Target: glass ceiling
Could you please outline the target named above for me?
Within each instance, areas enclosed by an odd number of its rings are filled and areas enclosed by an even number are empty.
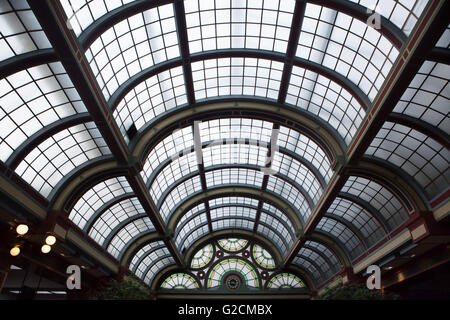
[[[128,79],[139,72],[154,65],[179,56],[179,49],[172,3],[142,12],[120,22],[106,31],[92,43],[85,53],[87,60],[106,99],[107,99]]]
[[[51,48],[51,45],[47,37],[26,1],[3,0],[0,4],[0,61],[3,61],[9,58],[37,50]]]
[[[6,162],[16,149],[34,134],[45,127],[62,119],[88,111],[73,85],[63,66],[60,62],[55,62],[32,67],[12,74],[0,80],[0,124],[1,128],[0,155],[0,160]]]
[[[83,101],[79,81],[63,59],[59,61],[60,47],[53,48],[45,32],[46,21],[39,21],[26,1],[7,1],[0,2],[0,163],[51,204],[64,185],[105,160],[118,160],[111,141],[120,141],[142,166],[139,178],[125,173],[113,173],[93,179],[67,200],[64,210],[71,221],[115,258],[121,260],[136,240],[162,229],[173,235],[168,241],[148,241],[132,253],[129,269],[149,285],[164,268],[177,263],[171,253],[175,248],[184,253],[208,234],[237,229],[268,239],[282,259],[287,257],[323,195],[341,165],[345,166],[347,148],[352,144],[396,61],[428,1],[355,0],[312,3],[289,0],[188,0],[176,5],[171,1],[136,2],[123,0],[60,0],[61,8],[69,19],[66,27],[73,31],[84,51],[83,60],[95,80],[87,86],[102,92],[108,106],[107,117],[116,121],[120,133],[112,138],[105,136],[104,119],[98,118],[91,101]],[[364,153],[363,159],[395,168],[426,195],[425,203],[447,193],[450,179],[448,142],[450,103],[449,64],[431,56],[421,58],[420,68],[407,86]],[[371,173],[350,173],[313,231],[327,235],[342,248],[351,262],[355,263],[404,224],[414,210],[394,180]],[[308,240],[295,255],[291,262],[307,272],[317,285],[321,285],[341,271],[342,260],[327,244]],[[240,265],[230,258],[217,265],[217,275],[207,280],[210,287],[219,286],[221,275],[230,268],[243,274],[249,286],[259,287],[259,279],[252,266]],[[204,116],[196,107],[212,101],[223,102],[237,111]],[[369,14],[372,10],[381,15],[384,28],[378,29],[353,15],[349,8]],[[271,281],[270,287],[302,286],[303,281],[288,272]],[[165,282],[168,287],[195,286],[183,272]],[[449,51],[450,35],[448,25],[436,43],[436,49]],[[136,192],[137,178],[142,179],[148,191],[148,197]],[[255,249],[262,265],[273,265],[260,247]],[[258,103],[258,112],[235,105],[239,101]],[[179,109],[191,114],[168,124]],[[138,142],[147,146],[141,154],[134,154]],[[262,104],[279,107],[279,113],[270,112]],[[285,110],[295,111],[296,117],[284,119]],[[156,214],[163,219],[159,226],[152,217]],[[228,191],[229,187],[247,191],[243,193]],[[50,55],[44,62],[36,58],[44,54]],[[148,212],[143,208],[154,208],[158,212]],[[205,258],[198,258],[197,264],[205,263]]]

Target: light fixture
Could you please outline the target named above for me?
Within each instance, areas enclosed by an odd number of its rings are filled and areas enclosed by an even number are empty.
[[[20,251],[20,247],[18,246],[14,246],[10,251],[10,255],[14,257],[19,255],[21,250]]]
[[[56,242],[56,237],[52,235],[48,235],[45,240],[45,243],[50,246],[55,244]]]
[[[387,270],[390,270],[394,267],[391,266],[389,266],[384,268]]]
[[[16,228],[16,232],[20,235],[24,235],[28,232],[29,228],[26,224],[19,224]]]
[[[51,250],[51,246],[46,244],[44,244],[41,248],[42,253],[46,254],[50,252]]]
[[[410,257],[413,258],[417,255],[415,254],[411,254]]]

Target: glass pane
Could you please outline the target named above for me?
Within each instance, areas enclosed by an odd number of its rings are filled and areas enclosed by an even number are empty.
[[[51,45],[32,11],[29,7],[26,1],[7,0],[3,0],[1,4],[0,11],[0,61],[22,54],[36,50],[51,48]]]
[[[365,115],[365,111],[358,101],[345,89],[333,81],[317,73],[300,67],[294,66],[291,75],[286,99],[286,103],[294,105],[311,113],[319,117],[331,125],[345,141],[347,145],[351,142]]]
[[[292,264],[296,265],[308,273],[316,285],[318,285],[323,282],[322,277],[319,271],[312,263],[305,259],[299,256],[297,256],[293,259]]]
[[[41,65],[23,70],[0,80],[0,160],[5,162],[16,149],[30,137],[41,129],[59,120],[79,113],[86,112],[85,106],[61,63],[56,62]]]
[[[267,191],[271,191],[285,199],[292,205],[301,213],[301,217],[299,217],[303,223],[306,221],[311,213],[311,209],[306,199],[300,191],[296,188],[287,182],[277,177],[273,176],[269,176],[267,187]]]
[[[81,229],[83,229],[86,223],[102,205],[118,196],[133,192],[125,177],[118,177],[116,178],[112,178],[99,183],[85,192],[81,198],[76,202],[70,213],[69,218],[71,220]]]
[[[359,230],[368,242],[369,246],[372,246],[384,238],[386,235],[381,225],[373,215],[359,205],[351,201],[341,198],[337,197],[333,202],[329,208],[327,212],[343,218],[348,221],[353,225],[355,229]]]
[[[192,67],[195,95],[196,99],[203,99],[218,96],[241,95],[259,96],[276,100],[278,97],[283,67],[283,63],[269,60],[250,58],[222,58],[202,61],[192,63]]]
[[[275,266],[275,261],[269,252],[262,247],[256,244],[254,244],[252,249],[252,253],[253,257],[258,265],[266,269],[275,269],[276,265]]]
[[[27,155],[20,163],[16,169],[15,172],[45,197],[49,197],[50,193],[61,180],[84,163],[88,161],[104,155],[110,154],[110,151],[93,121],[86,123],[70,127],[59,132],[47,139],[31,151]]]
[[[92,226],[89,231],[89,236],[102,246],[104,241],[110,234],[112,230],[116,227],[123,221],[128,218],[141,214],[146,213],[138,199],[135,196],[134,198],[123,200],[117,203],[110,207],[101,214]]]
[[[161,216],[166,223],[168,221],[174,208],[179,205],[184,201],[190,196],[197,192],[201,190],[201,185],[199,176],[194,176],[196,177],[191,178],[180,184],[171,191],[167,195],[164,199],[160,199],[162,203],[156,205],[159,207]]]
[[[306,287],[302,280],[297,276],[293,274],[289,273],[280,273],[271,278],[267,286],[270,289],[274,289],[295,288],[301,288]]]
[[[425,190],[430,199],[436,196],[447,189],[450,181],[450,172],[449,165],[450,153],[448,149],[436,141],[418,131],[403,125],[390,122],[385,122],[365,153],[385,160],[401,168],[414,178]]]
[[[394,230],[397,227],[407,219],[408,219],[408,214],[398,199],[385,187],[373,181],[360,177],[350,176],[341,191],[342,192],[354,195],[369,203],[386,219],[390,229]]]
[[[332,170],[330,160],[324,151],[314,140],[295,130],[282,126],[280,126],[277,143],[280,148],[285,148],[297,154],[317,168],[326,182],[328,183],[331,178]]]
[[[213,258],[213,253],[214,253],[212,244],[208,244],[198,251],[196,253],[192,259],[191,262],[190,267],[193,269],[199,269],[205,267]]]
[[[129,142],[127,131],[133,124],[138,132],[144,125],[155,120],[156,117],[180,105],[186,104],[187,100],[183,72],[181,67],[176,67],[160,73],[151,77],[135,86],[132,90],[127,93],[114,110],[113,115],[125,140]]]
[[[218,263],[214,266],[209,274],[207,281],[207,288],[212,288],[220,286],[222,283],[222,279],[225,274],[229,272],[235,272],[239,273],[242,277],[245,283],[248,287],[259,288],[258,272],[248,263],[242,259],[232,258],[228,258]]]
[[[346,14],[324,7],[307,3],[305,14],[302,26],[296,56],[318,63],[339,73],[354,83],[373,101],[383,83],[399,53],[389,40],[363,21],[358,20]]]
[[[150,218],[146,217],[134,221],[129,223],[117,232],[117,233],[107,245],[107,251],[116,258],[118,259],[126,245],[130,243],[134,239],[141,234],[156,230],[151,222]]]
[[[444,131],[445,133],[450,134],[450,82],[449,78],[450,70],[450,65],[429,61],[425,61],[420,69],[405,91],[400,99],[397,103],[393,111],[397,113],[401,113],[408,116],[422,120]]]
[[[168,189],[175,183],[184,176],[189,174],[198,170],[198,166],[195,153],[192,152],[186,155],[180,157],[174,160],[160,171],[155,178],[151,183],[150,189],[150,193],[155,203],[158,203],[164,191]]]
[[[194,145],[192,127],[190,126],[182,129],[175,130],[168,136],[156,145],[156,147],[151,150],[144,164],[141,174],[144,180],[144,181],[148,182],[149,177],[156,169],[161,163],[170,158],[178,158],[178,153],[181,151],[191,147]]]
[[[330,264],[330,268],[331,268],[333,273],[336,273],[341,270],[342,267],[340,262],[336,255],[329,249],[325,246],[320,243],[313,241],[308,240],[307,242],[306,240],[304,247],[306,247],[316,251],[326,256]]]
[[[187,28],[190,53],[210,50],[234,48],[246,48],[285,52],[286,50],[295,2],[275,0],[267,1],[253,1],[247,2],[243,1],[203,0],[186,0],[185,4]]]
[[[322,194],[323,190],[321,185],[319,181],[313,173],[309,168],[290,156],[283,154],[279,152],[275,152],[272,162],[271,168],[275,173],[283,175],[293,180],[301,186],[307,186],[306,189],[314,204],[319,200]]]
[[[340,240],[346,248],[349,254],[351,259],[354,260],[363,253],[364,253],[364,249],[363,245],[356,235],[348,228],[343,224],[333,219],[323,217],[320,221],[316,228],[316,230],[328,233]]]
[[[139,261],[152,251],[154,251],[160,248],[163,248],[167,250],[166,252],[168,253],[168,251],[165,247],[165,245],[163,241],[156,241],[147,244],[138,251],[133,257],[131,261],[129,269],[133,271],[134,272],[136,272],[137,265]],[[136,276],[141,277],[142,273],[141,275]]]
[[[85,53],[86,57],[94,75],[104,95],[107,100],[124,82],[137,73],[156,64],[180,56],[176,31],[176,26],[172,3],[147,10],[139,13],[118,23],[106,31],[92,43]]]
[[[92,24],[96,20],[103,16],[105,14],[125,4],[135,1],[136,0],[59,0],[65,12],[68,19],[67,26],[74,31],[74,33],[78,36]]]
[[[302,257],[309,260],[314,262],[314,265],[318,266],[322,275],[321,278],[321,282],[325,282],[333,276],[333,272],[331,271],[330,267],[326,262],[324,258],[322,257],[316,252],[310,249],[306,248],[302,247],[304,248],[301,248],[297,256]]]
[[[177,273],[171,275],[165,279],[163,283],[161,284],[161,288],[168,289],[197,289],[199,288],[199,284],[197,282],[193,277],[188,274],[184,273]]]
[[[369,9],[367,13],[371,13],[375,12],[382,15],[389,20],[399,28],[407,35],[411,33],[413,28],[417,22],[423,10],[427,4],[429,0],[400,0],[396,1],[392,0],[349,0],[359,4]]]

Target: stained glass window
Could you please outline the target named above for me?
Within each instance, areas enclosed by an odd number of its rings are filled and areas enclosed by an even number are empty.
[[[297,276],[293,274],[289,273],[280,273],[273,277],[269,282],[267,286],[268,288],[273,289],[295,288],[301,288],[305,287],[305,286],[302,280]]]
[[[253,257],[258,264],[259,265],[264,268],[269,269],[274,269],[275,267],[275,262],[270,253],[262,247],[256,244],[253,247],[252,251]]]
[[[243,278],[243,280],[248,287],[259,288],[259,280],[258,275],[254,268],[249,264],[242,259],[230,258],[231,259],[226,259],[216,264],[212,269],[208,276],[207,287],[212,288],[216,287],[222,284],[223,276],[227,273],[231,271],[239,273]]]
[[[171,275],[165,279],[161,286],[161,288],[168,289],[195,289],[200,287],[194,278],[188,274],[184,273],[177,273]]]
[[[212,260],[213,256],[213,248],[212,244],[208,244],[205,246],[196,253],[192,259],[190,267],[193,269],[199,269],[204,267]]]
[[[248,243],[248,241],[244,239],[232,238],[228,238],[226,239],[222,239],[218,240],[218,242],[219,246],[225,250],[232,252],[238,251],[245,247]]]

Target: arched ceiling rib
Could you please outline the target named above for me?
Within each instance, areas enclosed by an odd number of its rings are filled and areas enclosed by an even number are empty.
[[[236,197],[216,198],[209,201],[209,209],[211,216],[213,232],[221,229],[226,226],[215,226],[214,223],[224,219],[236,219],[240,217],[252,222],[253,224],[249,229],[259,234],[263,234],[275,244],[284,256],[294,241],[296,231],[286,215],[274,207],[264,203],[263,208],[258,209],[258,200],[249,198]],[[190,244],[209,232],[208,228],[204,228],[207,224],[205,205],[201,204],[186,212],[177,226],[174,236],[176,244],[182,252],[190,247]],[[262,213],[257,226],[256,221],[256,217],[258,210]],[[268,209],[278,210],[277,215],[265,210]],[[225,204],[225,200],[234,200]]]
[[[255,201],[262,201],[260,210],[275,215],[280,215],[282,214],[287,216],[285,223],[292,224],[292,230],[296,235],[301,229],[301,223],[296,209],[291,207],[284,198],[279,195],[248,186],[244,187],[226,186],[220,186],[220,187],[209,190],[208,193],[200,193],[195,195],[191,195],[185,199],[175,207],[168,223],[170,229],[175,230],[177,226],[183,222],[183,217],[186,217],[185,213],[197,205],[209,203],[211,201],[218,202],[217,198],[232,197],[241,197],[250,200],[251,198],[251,203],[255,204]],[[196,210],[190,213],[195,214]],[[259,210],[259,202],[257,205]]]
[[[177,247],[177,222],[187,224],[193,222],[200,238],[237,224],[253,237],[278,238],[273,246],[284,263],[296,262],[320,284],[336,274],[332,256],[316,250],[318,246],[306,240],[314,232],[323,233],[338,243],[353,262],[406,221],[416,206],[409,195],[392,189],[392,177],[385,179],[349,170],[365,154],[397,166],[417,181],[430,200],[444,193],[448,184],[448,79],[442,57],[446,55],[448,23],[428,13],[448,9],[448,4],[436,1],[427,6],[416,1],[406,4],[401,1],[385,8],[377,3],[371,8],[382,15],[380,30],[364,23],[373,14],[362,5],[341,1],[279,1],[252,3],[233,8],[225,1],[136,1],[117,7],[106,2],[79,2],[77,8],[70,8],[72,1],[64,0],[61,6],[58,2],[20,7],[9,0],[0,16],[2,55],[0,59],[1,161],[46,198],[59,193],[59,186],[77,183],[69,177],[82,162],[107,154],[116,159],[123,176],[89,180],[90,188],[71,198],[69,218],[118,259],[127,258],[135,243],[157,235],[163,238],[158,261],[139,259],[141,277],[149,284],[158,272],[173,264],[182,265],[183,257]],[[203,199],[203,208],[182,222],[183,205],[201,194],[227,188],[239,189],[241,182],[261,191],[255,203],[243,205],[239,203],[215,204],[212,197]],[[251,127],[250,132],[262,129],[257,135],[229,137],[245,140],[228,145],[207,146],[212,139],[225,139],[211,129],[215,119],[238,117],[269,124]],[[257,103],[268,99],[272,109],[260,107],[246,110],[220,105],[207,116],[202,107],[211,101],[221,102],[236,99]],[[268,164],[269,148],[260,146],[263,142],[282,146]],[[195,136],[191,122],[201,119],[200,144]],[[181,128],[176,139],[168,142],[169,128]],[[62,18],[64,9],[68,15],[75,34],[67,32],[69,26]],[[277,209],[264,201],[276,197],[283,205]],[[294,216],[291,229],[279,217],[284,212],[288,218]],[[176,153],[187,149],[192,151],[178,159],[167,160]],[[261,169],[276,168],[277,175],[263,175]],[[238,152],[241,158],[230,163],[226,155]],[[172,144],[169,152],[157,153],[168,144]],[[282,121],[268,121],[276,112]],[[432,160],[423,162],[424,155],[433,154]],[[191,250],[200,242],[192,237]],[[131,123],[137,131],[133,138]],[[432,125],[440,129],[432,134]],[[429,12],[419,19],[422,10]]]

